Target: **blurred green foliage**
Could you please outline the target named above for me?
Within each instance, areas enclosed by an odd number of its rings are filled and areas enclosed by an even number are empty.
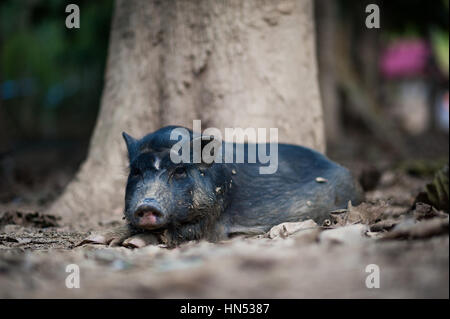
[[[448,77],[449,69],[449,33],[441,29],[432,30],[432,34],[431,38],[433,50],[435,54],[437,62],[439,66],[441,71]]]
[[[0,145],[2,136],[9,135],[5,140],[56,137],[75,137],[88,138],[93,127],[99,107],[113,6],[113,0],[81,0],[77,1],[59,0],[1,0],[0,5],[0,136]],[[418,0],[339,0],[342,21],[358,20],[358,25],[362,24],[366,16],[364,8],[368,3],[378,3],[382,9],[381,16],[382,32],[392,36],[412,34],[419,36],[431,37],[439,64],[448,67],[448,20],[449,0],[428,1]],[[67,15],[64,8],[72,2],[80,7],[81,29],[66,29],[65,22]]]
[[[89,1],[33,0],[20,1],[14,0],[3,0],[0,4],[0,86],[0,114],[9,125],[9,133],[15,137],[26,138],[57,137],[84,137],[91,131],[98,109],[107,51],[113,4],[112,0]],[[76,3],[80,9],[80,29],[67,29],[65,25],[66,14],[65,9],[69,3]]]

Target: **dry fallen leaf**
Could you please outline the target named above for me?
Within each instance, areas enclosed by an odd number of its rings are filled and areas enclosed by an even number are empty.
[[[365,234],[369,230],[367,225],[359,224],[351,225],[323,231],[319,236],[319,241],[324,242],[333,242],[351,244],[358,243],[366,238]]]
[[[272,227],[268,233],[268,237],[272,239],[279,238],[285,238],[293,234],[302,230],[317,228],[318,228],[318,225],[311,219],[308,220],[300,222],[288,222],[280,224],[276,226]]]
[[[384,234],[383,239],[411,239],[426,238],[443,234],[448,234],[449,230],[449,219],[434,218],[432,219],[426,220],[418,222],[417,223],[412,220],[407,220],[395,226],[392,231],[388,232]]]
[[[359,223],[366,224],[372,224],[376,222],[380,219],[387,207],[387,205],[375,205],[368,203],[363,203],[358,206],[353,206],[350,200],[347,209],[343,209],[330,212],[331,220],[333,225],[338,226],[342,226],[351,225]]]

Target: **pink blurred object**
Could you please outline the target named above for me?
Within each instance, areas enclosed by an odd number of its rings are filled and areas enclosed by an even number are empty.
[[[381,55],[380,64],[381,73],[385,76],[389,78],[409,77],[422,75],[424,73],[429,56],[430,58],[431,50],[425,41],[421,39],[409,39],[407,40],[400,40],[394,43],[387,48],[385,50]]]

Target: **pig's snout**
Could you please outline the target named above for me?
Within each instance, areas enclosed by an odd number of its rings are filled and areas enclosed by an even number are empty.
[[[134,220],[136,226],[144,229],[154,229],[162,226],[165,220],[165,216],[159,206],[154,202],[149,200],[145,200],[141,205],[139,205],[136,209],[134,213]]]

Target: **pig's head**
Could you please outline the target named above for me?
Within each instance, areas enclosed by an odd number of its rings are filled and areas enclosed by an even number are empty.
[[[188,162],[174,163],[170,155],[177,140],[170,140],[171,130],[178,127],[171,126],[163,128],[138,140],[125,133],[123,135],[128,149],[129,165],[129,174],[126,188],[125,203],[125,216],[129,223],[137,228],[145,230],[159,230],[213,220],[218,217],[226,204],[227,193],[231,178],[229,173],[224,166],[219,163],[208,163],[203,162],[197,163]],[[188,140],[192,143],[195,138],[190,130],[184,129],[189,135]],[[211,139],[206,144],[201,142],[201,148],[215,141]],[[196,151],[192,146],[190,152]]]

